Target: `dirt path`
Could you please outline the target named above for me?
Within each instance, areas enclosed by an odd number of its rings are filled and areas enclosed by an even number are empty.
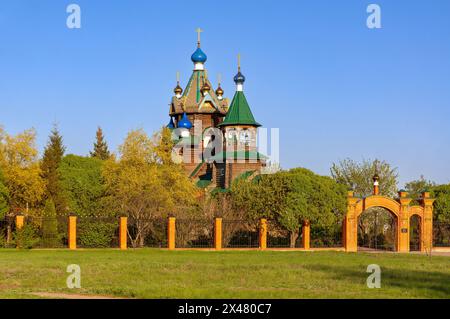
[[[40,292],[37,292],[35,293],[29,293],[32,295],[44,298],[55,299],[128,299],[126,298],[114,297],[110,296],[94,295],[72,294],[62,293]]]

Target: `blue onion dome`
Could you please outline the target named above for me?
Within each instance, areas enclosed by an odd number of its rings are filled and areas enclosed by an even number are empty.
[[[167,126],[167,128],[172,129],[176,128],[175,127],[175,125],[172,117],[170,117],[170,121]]]
[[[197,50],[192,54],[191,58],[192,62],[197,63],[205,63],[207,59],[207,57],[205,53],[200,49],[202,48],[197,48]]]
[[[192,128],[192,124],[189,120],[185,112],[184,111],[182,119],[178,122],[178,128],[183,128],[190,129]]]
[[[234,78],[234,82],[237,84],[243,84],[245,81],[245,77],[239,70],[237,74],[236,74]]]

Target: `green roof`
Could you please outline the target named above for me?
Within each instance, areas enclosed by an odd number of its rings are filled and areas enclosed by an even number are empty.
[[[210,158],[209,159],[209,160],[214,161],[222,160],[223,161],[229,159],[227,160],[234,159],[232,160],[245,159],[250,159],[255,160],[260,159],[264,159],[268,158],[264,155],[256,151],[230,151],[226,152],[221,152]]]
[[[200,162],[202,163],[199,163],[191,173],[189,177],[193,177],[200,169],[204,163],[204,161]]]
[[[205,180],[199,179],[201,180],[198,180],[196,184],[198,186],[196,187],[202,188],[206,188],[213,182],[210,180]]]
[[[242,179],[247,179],[251,176],[257,171],[255,170],[250,170],[248,171],[244,171],[246,172],[242,173],[235,178],[235,180]]]
[[[219,126],[234,125],[245,125],[262,126],[256,122],[251,111],[247,101],[243,92],[241,91],[236,91],[228,111],[223,122],[219,124]]]

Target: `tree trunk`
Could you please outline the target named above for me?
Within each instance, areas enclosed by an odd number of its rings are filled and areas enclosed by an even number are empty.
[[[11,225],[7,225],[7,236],[6,240],[7,244],[10,244],[12,240],[12,229]]]
[[[299,235],[299,231],[291,231],[290,234],[290,248],[295,248],[295,244],[297,239],[298,239]]]
[[[139,248],[141,248],[144,246],[144,242],[143,229],[144,228],[143,221],[141,220],[137,220],[136,226],[137,230],[136,239],[136,243]]]
[[[144,247],[144,236],[141,234],[140,233],[139,240],[139,247],[142,248]]]

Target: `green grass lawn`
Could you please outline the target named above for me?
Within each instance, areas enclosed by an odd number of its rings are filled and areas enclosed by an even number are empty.
[[[229,251],[218,252],[212,251],[172,251],[149,249],[123,251],[103,249],[71,251],[65,250],[0,250],[0,298],[33,298],[32,292],[92,294],[138,298],[450,298],[450,257],[384,253],[379,254],[331,252]],[[81,268],[81,289],[66,289],[66,267],[70,264],[78,264]],[[377,264],[382,268],[381,289],[369,289],[366,285],[367,276],[366,269],[369,264]]]

